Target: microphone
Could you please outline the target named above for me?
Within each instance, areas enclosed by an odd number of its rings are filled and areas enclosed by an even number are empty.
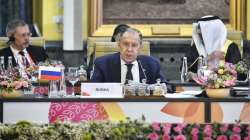
[[[139,58],[139,55],[137,58],[138,65],[139,63],[139,69],[141,67],[143,74],[143,75],[146,80],[147,83],[147,77],[145,71],[147,70],[143,68],[145,67],[143,67]]]

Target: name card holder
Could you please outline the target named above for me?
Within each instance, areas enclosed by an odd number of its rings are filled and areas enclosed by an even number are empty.
[[[124,97],[123,92],[123,87],[121,83],[82,83],[81,86],[81,98],[122,98]]]

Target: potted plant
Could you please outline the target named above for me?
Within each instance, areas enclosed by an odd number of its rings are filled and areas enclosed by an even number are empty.
[[[212,97],[218,98],[222,98],[228,96],[229,96],[230,88],[235,85],[237,77],[237,75],[236,66],[231,63],[228,63],[224,61],[220,61],[218,67],[217,67],[207,70],[208,71],[206,75],[204,75],[197,77],[193,77],[194,81],[199,84],[203,86],[206,90],[207,96]]]
[[[31,87],[31,83],[26,79],[22,77],[18,69],[16,68],[14,68],[10,70],[1,71],[0,74],[0,95],[3,97],[15,97],[22,96],[22,90],[27,89],[29,89]]]
[[[243,60],[239,61],[236,65],[236,70],[238,74],[237,75],[237,79],[238,81],[247,82],[248,78],[248,67],[245,61]]]

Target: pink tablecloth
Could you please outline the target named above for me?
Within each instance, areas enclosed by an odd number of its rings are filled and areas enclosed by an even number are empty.
[[[59,102],[61,103],[56,102],[52,102],[50,105],[49,112],[48,117],[49,115],[49,122],[52,123],[56,121],[67,121],[76,122],[94,120],[108,120],[108,115],[101,103],[93,102],[83,102],[85,103],[77,102]],[[36,94],[47,96],[48,94],[48,87],[44,86],[38,86],[40,87],[35,87],[34,92]],[[70,94],[72,93],[73,89],[72,87],[67,87],[67,93]],[[76,87],[75,92],[80,91],[80,89]]]
[[[61,103],[51,103],[49,111],[49,122],[52,123],[58,120],[61,121],[67,121],[76,122],[94,120],[107,120],[108,118],[108,116],[104,108],[101,104],[102,103],[91,102],[87,102],[83,103],[79,102],[65,102]]]

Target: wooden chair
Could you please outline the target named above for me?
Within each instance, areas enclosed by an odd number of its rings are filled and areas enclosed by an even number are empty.
[[[236,43],[238,46],[240,50],[241,54],[243,54],[243,32],[242,31],[228,30],[227,34],[227,38],[232,41]]]
[[[31,37],[30,40],[30,44],[35,46],[44,47],[45,45],[45,39],[42,37]],[[9,37],[0,37],[0,49],[6,47],[6,44],[9,39],[7,38]]]

